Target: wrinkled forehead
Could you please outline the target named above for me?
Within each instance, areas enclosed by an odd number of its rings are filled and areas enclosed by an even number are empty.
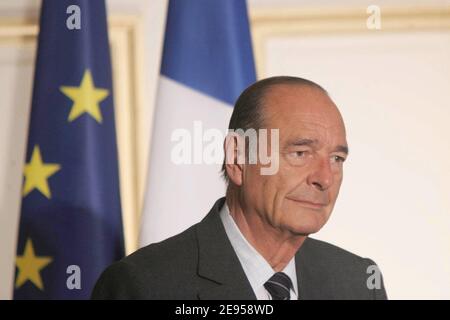
[[[346,138],[345,126],[341,114],[336,106],[326,93],[317,88],[307,86],[289,85],[285,85],[272,88],[266,94],[263,101],[265,124],[266,127],[280,129],[280,139],[284,141],[301,138],[305,138],[312,139],[324,144],[346,144]]]

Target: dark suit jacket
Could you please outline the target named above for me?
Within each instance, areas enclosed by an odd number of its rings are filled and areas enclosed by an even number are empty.
[[[92,293],[92,299],[244,299],[256,299],[254,292],[228,239],[218,212],[224,204],[226,198],[221,198],[214,205],[206,217],[199,223],[177,235],[159,243],[152,244],[139,250],[107,268],[100,277]],[[312,239],[308,237],[295,256],[300,299],[387,299],[384,286],[379,289],[368,290],[366,283],[370,274],[366,273],[367,267],[375,262],[362,258],[328,243]]]

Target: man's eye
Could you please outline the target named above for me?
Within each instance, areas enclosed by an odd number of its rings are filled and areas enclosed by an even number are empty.
[[[338,162],[343,163],[346,159],[344,157],[338,156],[332,156],[332,160],[335,162]]]
[[[295,151],[294,153],[296,157],[304,157],[306,155],[306,151]]]

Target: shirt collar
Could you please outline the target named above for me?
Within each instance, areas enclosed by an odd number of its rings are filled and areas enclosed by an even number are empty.
[[[264,258],[247,240],[241,232],[230,213],[227,203],[225,203],[220,211],[220,217],[224,226],[227,235],[235,252],[254,291],[259,290],[264,284],[268,280],[272,277],[275,272],[270,265]],[[293,284],[293,290],[297,295],[298,289],[295,262],[295,258],[294,256],[282,271],[289,276]]]

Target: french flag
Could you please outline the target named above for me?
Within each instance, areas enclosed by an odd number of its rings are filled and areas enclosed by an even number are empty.
[[[209,129],[219,130],[225,135],[234,102],[242,91],[256,80],[248,18],[245,0],[170,0],[169,4],[157,103],[154,119],[147,185],[141,223],[140,246],[163,240],[180,232],[202,219],[216,200],[225,195],[225,185],[220,173],[221,163],[209,163],[195,156],[202,151],[197,149],[207,145],[211,138],[203,133]],[[175,145],[174,132],[181,131],[191,135],[186,141],[192,140],[192,163],[178,163],[172,158]],[[221,153],[218,158],[223,159],[222,140],[218,148]]]

